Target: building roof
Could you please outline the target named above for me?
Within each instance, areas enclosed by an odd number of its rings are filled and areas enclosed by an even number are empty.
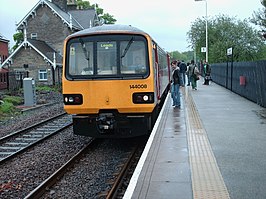
[[[51,64],[51,61],[53,64],[54,58],[54,52],[56,56],[56,63],[62,63],[62,56],[58,53],[49,45],[45,42],[43,41],[32,39],[28,39],[28,42],[33,46],[37,48],[35,49],[38,49],[45,59],[46,56]]]
[[[76,20],[78,20],[78,22],[82,27],[84,29],[89,28],[93,26],[93,21],[91,21],[95,18],[96,14],[95,10],[93,9],[87,9],[83,10],[72,10],[68,12],[73,16],[73,18]]]
[[[46,62],[54,66],[54,68],[58,65],[62,65],[62,55],[61,55],[58,53],[50,46],[45,42],[43,41],[31,39],[26,39],[28,40],[23,41],[17,49],[2,63],[1,67],[4,67],[5,65],[9,65],[12,59],[12,57],[18,53],[20,49],[30,47],[43,57]]]
[[[94,9],[82,10],[72,10],[68,12],[64,11],[55,4],[47,0],[40,0],[28,13],[17,25],[17,30],[22,30],[25,25],[26,24],[29,17],[36,15],[36,10],[41,6],[46,5],[57,15],[62,19],[63,23],[67,24],[71,29],[81,30],[90,27],[90,21],[94,20],[95,16],[97,16],[95,11]]]
[[[17,25],[17,30],[23,30],[27,24],[28,19],[36,15],[36,10],[41,6],[46,6],[51,9],[53,13],[62,19],[62,23],[66,24],[71,29],[77,30],[77,31],[89,28],[95,25],[94,22],[95,18],[97,21],[97,15],[95,9],[77,10],[71,10],[67,12],[61,9],[60,7],[48,0],[40,0],[27,14]],[[62,55],[59,54],[44,41],[29,39],[24,40],[21,44],[0,66],[0,68],[6,65],[10,65],[13,56],[18,53],[21,48],[26,47],[31,47],[42,56],[44,57],[44,59],[55,67],[62,64]]]
[[[5,38],[0,32],[0,41],[8,43],[10,41],[6,38]]]

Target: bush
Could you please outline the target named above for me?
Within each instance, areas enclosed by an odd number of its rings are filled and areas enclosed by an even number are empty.
[[[0,106],[0,113],[11,113],[15,111],[16,109],[14,105],[12,103],[4,101]]]
[[[17,105],[21,104],[23,101],[24,100],[20,97],[16,96],[4,96],[3,101],[6,102],[10,103],[16,106]]]
[[[57,89],[53,87],[45,86],[37,86],[36,89],[36,91],[57,91]]]

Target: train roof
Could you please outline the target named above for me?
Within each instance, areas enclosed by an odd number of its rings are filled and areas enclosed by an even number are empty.
[[[135,27],[133,27],[129,25],[120,25],[114,24],[116,25],[106,25],[98,26],[82,30],[70,35],[69,37],[81,36],[85,35],[96,34],[103,34],[112,32],[121,33],[128,33],[130,32],[136,34],[148,34],[142,30],[139,29]]]

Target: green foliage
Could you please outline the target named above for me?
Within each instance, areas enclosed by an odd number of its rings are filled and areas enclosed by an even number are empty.
[[[0,106],[0,114],[4,114],[11,113],[15,111],[15,107],[12,103],[8,102],[6,102],[4,101]]]
[[[98,4],[93,4],[93,7],[96,7],[96,11],[98,16],[100,20],[101,21],[105,24],[114,24],[117,20],[113,17],[115,16],[108,14],[110,13],[104,13],[104,10],[101,8],[100,8]]]
[[[98,4],[92,4],[91,6],[89,1],[77,0],[77,4],[80,9],[92,9],[96,8],[96,12],[100,20],[101,21],[105,24],[113,24],[117,21],[116,20],[113,16],[108,13],[104,13],[104,10],[101,8],[100,8]]]
[[[6,102],[10,103],[14,105],[18,105],[22,103],[23,101],[24,100],[20,97],[16,96],[4,96],[3,101]]]
[[[107,13],[106,13],[101,16],[99,17],[102,19],[103,19],[105,24],[115,24],[116,20],[117,21],[114,17],[114,16]]]
[[[193,52],[191,51],[181,53],[178,51],[174,51],[169,53],[171,58],[171,60],[181,60],[179,61],[184,60],[186,62],[190,62],[193,58]]]
[[[57,91],[58,88],[54,87],[46,86],[37,86],[36,89],[36,91]]]
[[[5,95],[1,101],[0,99],[0,117],[4,115],[10,115],[17,114],[18,112],[15,106],[20,104],[24,101],[23,100],[22,98],[17,96],[13,96]]]
[[[223,15],[221,15],[208,20],[208,45],[209,61],[210,63],[225,62],[227,61],[227,57],[226,53],[228,48],[233,48],[234,61],[248,61],[257,60],[265,58],[265,50],[263,54],[263,49],[265,49],[265,45],[259,36],[257,31],[249,24],[247,20],[243,20],[243,21]],[[204,61],[205,58],[205,53],[201,53],[201,47],[205,47],[205,39],[206,35],[205,28],[205,20],[197,18],[196,21],[192,23],[190,31],[187,33],[189,40],[191,48],[196,50],[197,57]]]
[[[90,2],[89,1],[77,0],[76,3],[79,9],[88,9],[93,8],[90,4]]]
[[[254,11],[252,18],[250,20],[251,23],[255,24],[255,25],[260,27],[261,30],[259,32],[262,39],[265,40],[266,38],[266,0],[262,0],[261,3],[263,7],[264,8],[257,10],[259,11]]]
[[[14,34],[13,37],[13,38],[16,43],[15,44],[12,48],[14,51],[23,41],[23,33],[22,32],[18,32]]]

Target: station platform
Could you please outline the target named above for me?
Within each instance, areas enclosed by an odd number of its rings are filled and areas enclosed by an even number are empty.
[[[169,94],[152,132],[147,144],[128,186],[123,198],[126,199],[132,198],[147,199],[191,199],[193,198],[212,199],[216,198],[249,199],[253,198],[260,199],[266,198],[266,109],[214,83],[208,86],[202,84],[201,80],[198,81],[198,90],[192,90],[190,86],[181,88],[181,109],[172,107],[172,100]]]

